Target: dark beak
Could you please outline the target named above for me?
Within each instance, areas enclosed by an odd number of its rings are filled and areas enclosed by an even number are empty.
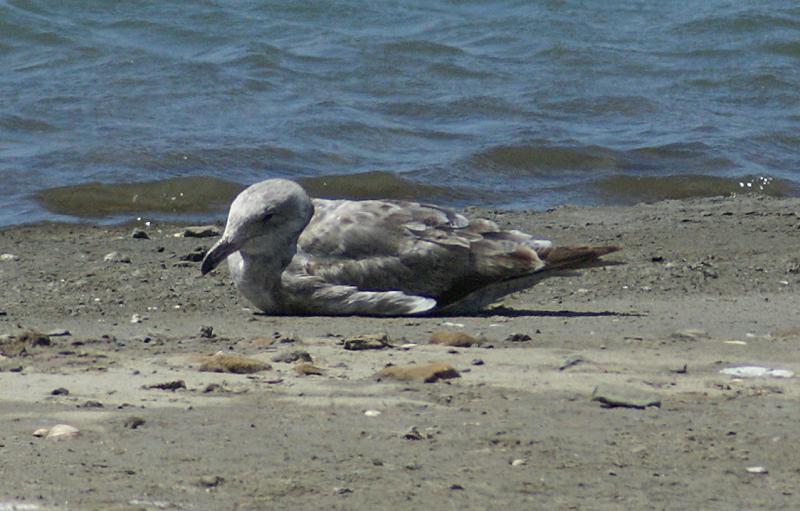
[[[216,243],[205,255],[201,265],[201,272],[204,276],[215,268],[225,259],[231,254],[235,252],[239,249],[239,246],[223,238]]]

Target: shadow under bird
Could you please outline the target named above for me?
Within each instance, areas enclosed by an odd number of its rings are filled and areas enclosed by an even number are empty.
[[[391,200],[369,200],[359,201],[311,199],[298,183],[282,179],[271,179],[253,185],[241,192],[232,203],[225,230],[220,240],[206,253],[201,266],[202,275],[207,274],[227,258],[231,276],[241,294],[264,313],[279,315],[409,315],[473,313],[509,294],[528,288],[545,278],[570,270],[601,265],[600,256],[619,250],[618,246],[572,246],[558,247],[520,231],[500,229],[496,223],[485,219],[469,219],[451,210],[433,205]]]

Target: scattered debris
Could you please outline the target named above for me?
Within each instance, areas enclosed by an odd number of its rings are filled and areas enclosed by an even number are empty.
[[[528,334],[516,333],[511,333],[505,340],[508,342],[524,342],[531,341],[532,337]]]
[[[657,407],[661,407],[661,399],[659,396],[630,387],[613,385],[607,385],[603,384],[596,387],[592,394],[592,400],[597,401],[610,408],[615,407],[627,407],[640,409],[644,409],[651,406]]]
[[[386,333],[379,333],[375,334],[367,334],[350,337],[344,339],[343,342],[344,349],[353,351],[370,350],[378,350],[390,347],[392,346]]]
[[[424,433],[419,431],[419,429],[415,426],[411,426],[401,437],[407,440],[421,440],[434,438],[432,434],[427,432]]]
[[[207,249],[203,247],[197,247],[191,252],[187,254],[181,256],[178,258],[182,261],[195,262],[199,262],[203,260],[207,251]]]
[[[215,337],[212,326],[201,326],[200,331],[200,337],[209,339]]]
[[[565,359],[559,367],[560,372],[570,368],[587,361],[580,356],[572,356]]]
[[[104,262],[123,263],[131,263],[130,257],[122,254],[116,251],[114,251],[109,253],[104,256]]]
[[[46,333],[45,335],[49,337],[71,336],[71,332],[67,329],[56,329]]]
[[[210,393],[223,393],[228,391],[221,385],[216,383],[210,383],[203,389],[203,393],[207,394]]]
[[[23,343],[32,347],[45,346],[51,346],[51,340],[48,335],[39,332],[34,330],[30,330],[23,333],[17,337],[17,340]]]
[[[239,374],[250,374],[271,369],[270,365],[262,361],[251,358],[230,354],[225,354],[220,351],[215,354],[204,358],[199,368],[200,371],[213,372],[223,372]]]
[[[406,382],[417,382],[432,383],[444,379],[458,378],[460,375],[458,371],[448,364],[442,363],[434,363],[430,364],[417,366],[394,366],[386,367],[374,375],[379,380],[386,378]]]
[[[198,487],[199,486],[205,488],[214,488],[224,483],[225,479],[223,477],[215,475],[207,475],[199,478],[196,483]]]
[[[204,226],[191,226],[185,227],[181,233],[176,234],[176,237],[195,238],[217,237],[221,235],[221,229],[214,225],[206,225]]]
[[[34,330],[30,330],[16,336],[3,336],[0,340],[0,353],[8,357],[20,357],[28,355],[28,349],[34,347],[51,346],[51,339],[46,335]]]
[[[294,366],[294,369],[297,374],[301,376],[314,375],[322,375],[323,373],[322,369],[306,362],[300,362]]]
[[[138,228],[134,228],[131,234],[131,238],[136,239],[146,239],[144,240],[150,239],[148,234],[142,229]]]
[[[153,389],[174,391],[187,388],[184,380],[176,380],[168,382],[143,386],[144,389]]]
[[[123,424],[125,428],[132,429],[136,429],[145,424],[145,419],[137,416],[130,416],[125,420]]]
[[[345,487],[334,487],[334,493],[337,495],[343,495],[352,493],[352,489]]]
[[[686,341],[693,341],[706,340],[712,338],[705,330],[699,329],[689,328],[685,329],[679,330],[671,334],[671,338],[675,340]]]
[[[730,376],[742,378],[772,377],[777,378],[790,378],[794,376],[794,372],[789,370],[781,369],[774,369],[757,366],[741,366],[739,367],[735,367],[722,369],[720,373]]]
[[[429,342],[432,344],[456,347],[469,347],[480,344],[480,340],[466,333],[452,330],[435,331],[431,336]]]
[[[310,363],[312,362],[312,357],[308,352],[301,350],[294,350],[277,354],[271,358],[273,362],[293,363],[299,361]]]
[[[55,440],[61,440],[72,439],[76,438],[80,435],[80,431],[76,428],[72,426],[65,424],[58,424],[49,429],[49,430],[44,438]]]
[[[83,403],[76,406],[79,408],[103,408],[104,406],[100,401],[94,400],[88,400]]]
[[[677,369],[671,370],[670,371],[671,373],[676,374],[688,374],[688,366],[687,364],[683,364],[683,366]]]

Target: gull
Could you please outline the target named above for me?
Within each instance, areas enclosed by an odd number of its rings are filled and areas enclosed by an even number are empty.
[[[249,186],[237,196],[231,205],[224,233],[205,255],[200,269],[205,276],[226,259],[234,284],[243,296],[264,313],[276,315],[349,315],[394,316],[436,314],[475,313],[509,294],[529,288],[544,278],[579,268],[602,265],[599,257],[620,249],[616,246],[556,246],[517,230],[507,230],[486,219],[470,219],[449,209],[433,205],[395,200],[335,200],[311,199],[300,185],[287,179],[271,179]]]

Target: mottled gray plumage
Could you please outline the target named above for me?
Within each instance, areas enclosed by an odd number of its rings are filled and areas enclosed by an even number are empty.
[[[614,251],[617,247],[552,247],[550,243],[515,230],[502,230],[493,222],[483,219],[469,220],[460,214],[437,206],[390,200],[359,201],[310,199],[303,189],[291,180],[274,179],[255,184],[243,191],[232,203],[224,235],[206,254],[201,269],[205,275],[227,257],[234,284],[247,299],[264,312],[275,314],[316,314],[411,315],[441,312],[474,312],[508,294],[529,287],[553,272],[590,265],[601,255]]]

